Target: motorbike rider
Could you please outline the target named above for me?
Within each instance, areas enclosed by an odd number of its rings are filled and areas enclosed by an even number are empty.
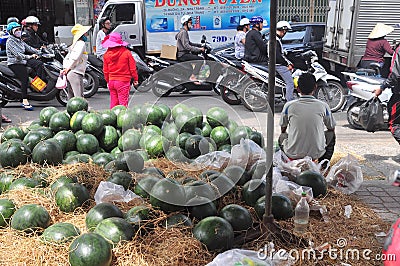
[[[260,32],[263,27],[263,18],[260,16],[253,16],[249,21],[252,27],[252,29],[246,34],[245,45],[244,60],[250,63],[255,63],[264,65],[268,65],[267,50],[267,45],[264,41]]]
[[[12,22],[7,25],[7,30],[10,35],[6,44],[7,62],[8,67],[10,68],[21,82],[21,89],[22,107],[26,110],[30,111],[34,109],[30,104],[27,98],[27,89],[29,85],[29,78],[28,73],[27,66],[35,67],[36,72],[39,76],[39,71],[43,75],[44,73],[43,64],[41,61],[37,60],[39,51],[25,43],[21,38],[22,32],[21,25],[16,22]]]
[[[241,59],[244,57],[245,45],[246,33],[249,31],[250,21],[248,18],[242,18],[240,21],[239,25],[237,28],[237,32],[234,39],[235,49],[235,56],[237,59]]]
[[[103,60],[103,56],[107,49],[102,46],[102,42],[106,36],[107,35],[110,33],[111,26],[111,22],[109,18],[108,17],[104,17],[99,20],[99,30],[96,37],[96,53],[95,53],[98,59]]]
[[[47,44],[40,36],[38,32],[38,27],[39,29],[40,22],[38,18],[34,16],[28,16],[25,20],[25,24],[22,36],[22,40],[32,47],[38,49],[42,48],[43,47]]]
[[[178,61],[182,62],[196,60],[194,69],[189,79],[189,80],[199,84],[198,80],[198,76],[203,62],[202,63],[203,58],[195,54],[202,53],[205,49],[201,44],[195,43],[190,42],[188,31],[192,28],[192,17],[188,15],[184,15],[180,20],[182,27],[175,37],[177,41],[177,57]]]
[[[389,42],[384,37],[395,29],[393,27],[386,25],[382,23],[377,23],[373,30],[371,32],[368,37],[365,52],[360,62],[360,68],[370,68],[370,63],[378,63],[382,69],[384,62],[384,55],[387,53],[393,55],[394,51],[392,47]]]
[[[389,118],[388,122],[391,133],[395,140],[400,144],[400,45],[396,50],[393,55],[390,69],[391,71],[387,79],[378,87],[374,91],[377,98],[381,94],[384,89],[391,88],[392,90],[392,95],[388,102],[387,107],[389,115]]]
[[[6,42],[9,36],[9,34],[6,30],[6,32],[1,32],[0,39],[0,56],[6,56]],[[9,17],[7,20],[7,25],[12,22],[14,22],[19,23],[19,19],[16,17]]]
[[[292,62],[289,61],[286,56],[283,48],[281,40],[286,34],[288,30],[292,30],[290,24],[286,21],[279,21],[276,26],[276,37],[277,41],[276,48],[276,71],[282,78],[286,84],[286,101],[290,101],[294,99],[293,93],[294,89],[294,84],[292,76],[292,71],[294,67]]]

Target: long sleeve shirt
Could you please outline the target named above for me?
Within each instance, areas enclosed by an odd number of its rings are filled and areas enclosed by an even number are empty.
[[[244,60],[248,61],[250,63],[266,63],[268,62],[267,51],[267,45],[263,40],[261,33],[257,30],[253,29],[248,32],[247,31],[245,42]]]
[[[136,63],[131,53],[127,48],[122,46],[117,46],[119,47],[108,48],[107,52],[104,54],[103,61],[103,70],[105,79],[107,83],[111,80],[126,81],[130,81],[132,77],[136,81],[138,81],[138,76],[136,67]]]
[[[179,33],[176,34],[175,38],[177,41],[177,56],[180,57],[188,53],[197,53],[201,52],[201,44],[194,43],[190,42],[189,37],[188,31],[183,28],[182,28]]]
[[[277,36],[276,39],[277,39],[276,52],[276,64],[279,65],[288,66],[292,64],[293,63],[289,61],[285,55],[285,53],[282,45],[281,38]]]
[[[96,40],[96,56],[99,57],[103,55],[107,50],[107,48],[105,48],[102,46],[102,42],[106,36],[105,32],[102,30],[101,30],[97,33]]]
[[[378,38],[380,39],[368,39],[366,46],[366,49],[364,54],[362,60],[369,60],[379,62],[384,62],[384,55],[387,53],[391,55],[394,53],[393,49],[387,40],[383,38]]]
[[[20,39],[12,35],[9,35],[6,45],[7,63],[7,65],[17,64],[21,64],[26,65],[28,59],[32,58],[32,54],[35,54],[39,52],[39,51],[30,46]],[[25,54],[28,53],[30,54]]]
[[[383,90],[389,87],[392,87],[392,92],[398,94],[400,93],[400,85],[399,81],[400,77],[400,45],[396,50],[394,54],[393,54],[389,77],[385,80],[381,86],[380,86]]]
[[[63,62],[63,65],[64,69],[69,69],[74,72],[83,75],[85,74],[86,66],[88,57],[88,53],[86,51],[86,46],[84,41],[80,40],[78,40],[73,46],[66,57],[65,58]]]

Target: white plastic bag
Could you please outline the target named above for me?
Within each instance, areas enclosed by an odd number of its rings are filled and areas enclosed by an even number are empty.
[[[259,258],[259,253],[255,251],[249,250],[237,249],[233,249],[217,255],[212,262],[209,263],[205,266],[247,266],[251,265],[256,266],[273,266],[270,258],[262,259]]]
[[[228,165],[238,165],[242,167],[247,170],[250,170],[254,163],[260,160],[266,160],[266,155],[265,150],[261,148],[258,144],[253,141],[249,139],[243,139],[242,137],[239,144],[234,145],[231,150],[231,160]]]
[[[58,78],[55,86],[56,88],[61,90],[66,88],[67,86],[67,76],[63,74],[60,74]]]
[[[232,155],[228,152],[222,151],[213,151],[215,152],[208,153],[200,156],[196,158],[192,164],[195,165],[202,165],[204,166],[218,168],[218,169],[225,168],[230,160],[231,156]]]
[[[117,202],[128,202],[135,198],[140,198],[140,196],[136,195],[136,194],[129,190],[125,190],[123,186],[111,182],[105,181],[101,181],[95,193],[94,197],[96,204],[98,204],[104,202],[110,202],[108,203]]]
[[[279,180],[276,185],[273,191],[274,192],[286,196],[291,200],[293,204],[297,204],[300,199],[301,199],[303,191],[307,194],[306,198],[309,203],[313,200],[313,195],[312,188],[304,186],[301,186],[291,181]]]
[[[336,189],[346,194],[351,194],[358,190],[361,185],[363,181],[363,176],[361,168],[356,158],[349,154],[346,156],[339,160],[336,164],[332,166],[330,171],[326,178],[327,182]]]

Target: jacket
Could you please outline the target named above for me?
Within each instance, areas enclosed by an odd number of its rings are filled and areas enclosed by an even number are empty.
[[[377,62],[384,62],[384,55],[387,53],[391,55],[394,53],[393,49],[388,41],[382,37],[383,38],[373,39],[368,39],[365,52],[362,58],[362,60],[369,60]]]
[[[69,69],[74,72],[83,75],[85,74],[87,61],[88,57],[88,53],[86,51],[86,46],[84,41],[82,40],[78,40],[72,47],[67,55],[64,59],[63,64],[63,68],[65,69]]]
[[[399,46],[393,55],[390,69],[390,73],[387,79],[382,83],[381,88],[383,90],[389,87],[393,88],[392,89],[392,93],[396,94],[400,94],[400,46]]]
[[[266,63],[268,62],[267,51],[267,45],[263,40],[261,33],[257,30],[253,29],[246,33],[245,47],[244,60],[249,62],[250,63]]]
[[[46,42],[40,38],[39,34],[32,29],[28,28],[25,28],[22,34],[22,40],[32,47],[36,48],[37,49],[42,48],[40,47],[46,44]]]
[[[126,81],[131,81],[132,77],[136,81],[138,81],[138,76],[136,67],[136,63],[130,51],[126,47],[122,46],[110,48],[109,47],[103,57],[103,70],[105,79],[107,83],[111,80]]]
[[[181,28],[180,32],[176,34],[175,38],[177,41],[177,56],[178,58],[188,53],[200,53],[201,51],[200,46],[201,48],[201,44],[194,43],[190,42],[189,37],[188,31],[187,31],[183,28]]]
[[[32,58],[32,55],[29,55],[25,53],[35,54],[39,52],[39,51],[32,47],[27,44],[19,38],[17,38],[13,35],[9,35],[6,45],[7,63],[7,65],[17,64],[21,64],[26,65],[27,61],[27,60]]]
[[[285,55],[282,44],[281,39],[278,35],[276,38],[277,39],[276,52],[276,64],[278,65],[287,66],[292,65],[292,62],[289,61]]]
[[[103,30],[99,30],[96,37],[96,53],[95,53],[98,58],[99,58],[104,55],[107,50],[107,48],[104,48],[101,43],[103,43],[102,42],[106,36],[106,34]]]

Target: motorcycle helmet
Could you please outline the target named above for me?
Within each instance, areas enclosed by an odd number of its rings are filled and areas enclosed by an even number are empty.
[[[7,31],[9,34],[13,34],[13,30],[17,28],[21,28],[21,25],[19,23],[15,22],[12,22],[8,24],[7,27]]]
[[[288,23],[290,22],[284,21],[279,21],[276,26],[277,30],[290,30],[292,29],[290,24]]]
[[[111,19],[108,17],[102,17],[99,21],[99,29],[105,28],[105,23],[108,19],[109,20]]]
[[[185,16],[182,16],[181,20],[180,20],[182,25],[183,25],[193,19],[192,18],[192,17],[188,15],[183,15]]]
[[[253,16],[249,21],[252,26],[254,26],[258,24],[263,23],[263,18],[260,16]]]
[[[250,24],[250,20],[247,18],[242,18],[240,21],[240,25],[239,23],[240,26],[249,25]]]
[[[28,24],[35,24],[40,25],[40,22],[38,18],[34,16],[29,16],[25,19],[25,23]]]
[[[7,20],[7,25],[11,23],[12,22],[14,22],[19,23],[19,19],[16,17],[9,17]]]

